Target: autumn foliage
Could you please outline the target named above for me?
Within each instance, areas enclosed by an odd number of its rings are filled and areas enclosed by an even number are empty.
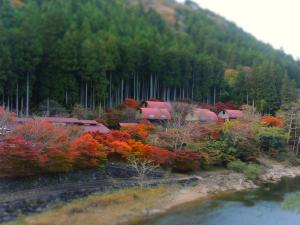
[[[91,168],[99,166],[106,159],[106,155],[101,144],[99,144],[90,134],[86,134],[82,136],[73,140],[70,144],[70,148],[69,149],[71,158],[75,159],[74,160],[74,166],[77,168],[85,169],[86,168]]]
[[[235,110],[239,108],[238,106],[231,103],[228,103],[218,102],[214,105],[204,104],[201,105],[201,108],[206,109],[208,109],[216,113],[218,113],[226,109],[228,109]]]
[[[284,127],[284,123],[282,118],[281,117],[269,116],[265,116],[263,117],[262,117],[260,121],[261,123],[261,124],[272,127],[276,127],[280,128]]]
[[[150,132],[153,130],[153,126],[148,124],[139,124],[137,125],[130,125],[122,127],[121,130],[127,132],[133,138],[137,140],[145,141],[148,137]]]
[[[52,173],[67,172],[76,169],[84,169],[95,168],[100,166],[107,161],[116,160],[126,162],[130,155],[142,160],[150,160],[163,167],[171,168],[177,171],[189,171],[199,168],[202,158],[200,153],[184,150],[173,152],[169,150],[147,144],[146,140],[153,127],[148,124],[141,124],[134,126],[125,127],[120,130],[113,130],[108,133],[104,134],[97,132],[82,134],[82,132],[74,127],[62,126],[55,125],[46,121],[33,119],[22,125],[18,125],[11,134],[7,135],[0,143],[0,175],[9,176],[28,176],[46,173]],[[203,137],[195,137],[195,139],[210,138],[218,135],[215,131],[205,130]]]
[[[136,109],[139,107],[140,103],[134,99],[130,98],[126,98],[123,102],[121,106],[124,107],[128,107]]]
[[[60,126],[56,126],[46,121],[32,120],[25,124],[17,126],[14,132],[10,135],[4,138],[0,143],[0,173],[7,176],[27,176],[36,174],[47,173],[67,172],[73,169],[81,169],[99,166],[106,157],[101,145],[88,134],[80,137],[77,131],[74,134],[74,128],[70,127],[70,128]]]
[[[201,152],[196,152],[189,150],[177,150],[175,153],[175,155],[173,167],[174,170],[180,172],[186,172],[195,170],[199,168],[201,164],[200,163],[201,161],[205,161],[206,156],[200,153]]]
[[[14,176],[15,175],[22,176],[31,175],[37,172],[40,166],[40,162],[43,161],[42,154],[39,154],[38,150],[38,146],[34,146],[30,143],[26,141],[20,136],[12,136],[7,138],[1,143],[0,148],[0,168],[1,174]]]

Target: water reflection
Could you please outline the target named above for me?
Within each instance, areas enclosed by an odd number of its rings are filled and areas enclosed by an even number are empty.
[[[282,206],[288,201],[290,201],[292,206],[295,204],[291,200],[295,199],[296,193],[300,191],[300,177],[295,179],[285,179],[280,183],[273,185],[267,185],[256,191],[243,192],[227,195],[218,199],[195,206],[181,209],[143,224],[144,225],[293,225],[300,224],[300,215],[298,210],[285,210]]]

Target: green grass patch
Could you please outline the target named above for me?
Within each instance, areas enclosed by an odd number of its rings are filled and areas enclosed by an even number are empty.
[[[228,164],[227,167],[229,169],[236,172],[245,174],[245,176],[249,179],[254,180],[258,178],[262,173],[263,170],[262,170],[261,166],[258,165],[253,163],[246,163],[239,160],[235,160],[237,161],[233,161]]]

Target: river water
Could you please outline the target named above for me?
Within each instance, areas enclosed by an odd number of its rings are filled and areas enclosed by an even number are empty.
[[[143,225],[300,225],[300,178],[294,179],[284,179],[278,184],[265,186],[257,190],[237,193],[227,195],[202,203],[195,203],[189,206],[175,210],[158,218],[153,219],[147,222],[143,223]]]

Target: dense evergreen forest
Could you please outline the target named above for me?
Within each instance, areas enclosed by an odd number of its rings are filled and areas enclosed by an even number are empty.
[[[191,1],[181,4],[172,1],[152,0],[32,0],[20,1],[0,0],[0,97],[0,102],[10,110],[27,114],[36,112],[43,106],[54,102],[70,110],[75,104],[80,104],[87,109],[94,110],[100,107],[113,107],[129,97],[139,100],[151,98],[158,98],[166,100],[191,99],[206,103],[214,103],[218,101],[232,101],[240,104],[244,103],[255,104],[261,112],[270,113],[274,112],[283,104],[296,98],[295,87],[300,84],[300,63],[280,50],[275,50],[270,46],[259,41],[230,22],[206,10],[201,9]]]

